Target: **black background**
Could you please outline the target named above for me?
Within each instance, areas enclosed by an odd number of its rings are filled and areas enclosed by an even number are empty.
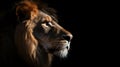
[[[114,63],[109,63],[112,59],[109,58],[112,56],[109,56],[110,52],[107,45],[105,45],[109,42],[108,39],[110,38],[108,33],[107,33],[109,30],[108,26],[110,23],[109,24],[105,22],[113,21],[111,18],[111,10],[112,6],[107,2],[103,1],[88,1],[70,0],[43,0],[43,2],[47,3],[49,7],[50,7],[54,8],[57,12],[58,16],[60,19],[60,20],[59,24],[64,27],[64,28],[68,30],[73,34],[73,38],[71,44],[71,48],[69,52],[68,57],[64,59],[56,58],[53,61],[52,67],[79,67],[94,66],[96,67],[99,66],[111,65],[110,66]],[[3,12],[5,10],[9,10],[14,3],[16,1],[8,0],[3,0],[3,2],[0,2],[0,4],[1,12]],[[7,6],[4,6],[5,5]]]
[[[73,39],[71,43],[71,49],[67,58],[65,59],[59,59],[59,58],[54,60],[53,63],[53,67],[76,67],[93,66],[99,66],[103,63],[99,64],[98,60],[99,61],[101,57],[99,59],[99,56],[97,55],[97,51],[96,49],[98,48],[93,49],[94,46],[93,46],[96,42],[93,43],[94,39],[95,40],[93,35],[97,35],[94,33],[93,34],[93,29],[94,29],[92,24],[94,23],[92,22],[95,22],[97,18],[95,17],[93,16],[95,16],[94,12],[96,11],[92,10],[95,8],[91,6],[93,6],[90,2],[86,1],[81,1],[73,0],[75,1],[68,0],[70,1],[60,0],[56,0],[58,1],[52,0],[49,0],[45,2],[48,2],[49,6],[53,7],[54,8],[58,11],[58,15],[62,21],[61,23],[60,21],[60,25],[61,25],[68,30],[73,34]],[[97,33],[97,30],[96,31]]]

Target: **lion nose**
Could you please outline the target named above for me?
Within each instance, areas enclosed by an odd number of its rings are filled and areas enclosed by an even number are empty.
[[[70,40],[74,37],[73,36],[72,34],[69,34],[61,36],[66,40],[69,41],[72,41]]]

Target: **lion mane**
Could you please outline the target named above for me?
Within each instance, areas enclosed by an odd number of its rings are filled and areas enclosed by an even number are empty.
[[[52,55],[49,55],[48,57],[47,53],[43,52],[46,50],[42,49],[39,49],[38,47],[38,43],[39,43],[36,39],[32,33],[33,32],[32,28],[34,25],[31,20],[33,20],[35,17],[36,19],[36,17],[38,13],[38,8],[36,4],[32,2],[28,1],[22,1],[24,2],[20,2],[16,8],[16,15],[17,15],[19,20],[21,21],[25,19],[30,19],[26,21],[25,21],[21,24],[18,25],[16,29],[17,36],[16,34],[15,37],[16,37],[15,40],[16,43],[20,54],[22,55],[26,62],[29,62],[29,64],[34,65],[36,67],[48,67],[49,63],[50,65],[51,60],[52,59],[50,59]],[[49,60],[48,58],[49,56]]]

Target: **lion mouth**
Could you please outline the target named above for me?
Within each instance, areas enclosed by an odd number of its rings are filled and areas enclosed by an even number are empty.
[[[70,43],[68,41],[64,40],[60,40],[55,42],[54,42],[52,47],[50,48],[48,48],[48,52],[54,55],[60,56],[64,56],[67,55],[68,52],[70,48]]]
[[[59,51],[66,49],[67,48],[50,48],[52,49],[48,49],[50,53],[53,53]]]
[[[62,40],[54,42],[52,47],[50,48],[48,48],[48,52],[56,56],[63,57],[67,56],[67,54],[70,48],[70,42],[69,42],[65,40]]]
[[[61,49],[49,49],[49,52],[54,55],[60,57],[66,57],[68,53],[68,49],[67,48],[63,48]]]

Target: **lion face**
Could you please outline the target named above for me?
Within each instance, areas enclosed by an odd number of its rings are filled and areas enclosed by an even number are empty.
[[[57,22],[52,19],[53,18],[44,13],[40,13],[40,15],[42,15],[41,19],[37,22],[35,27],[33,31],[33,33],[36,39],[39,41],[40,45],[42,45],[45,50],[50,53],[54,55],[62,57],[66,57],[68,53],[68,51],[70,48],[70,43],[73,36],[72,35],[72,34],[59,25]]]

